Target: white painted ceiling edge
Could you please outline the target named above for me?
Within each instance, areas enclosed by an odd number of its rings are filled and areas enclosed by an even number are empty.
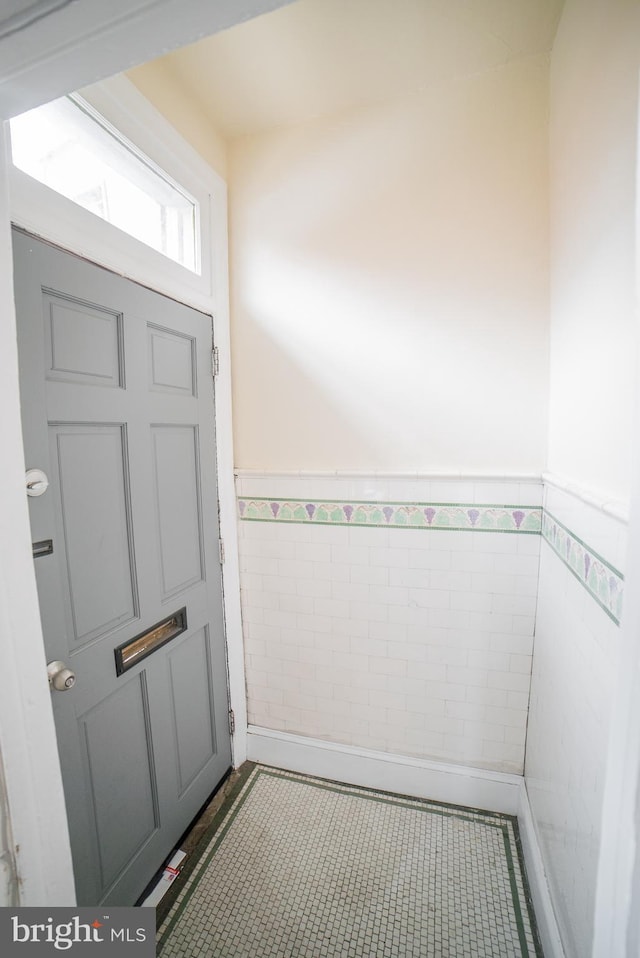
[[[232,26],[287,4],[292,0],[109,0],[84,0],[80,3],[73,0],[17,0],[10,16],[0,14],[0,117],[7,118],[113,74],[123,71]]]
[[[32,558],[24,482],[25,467],[21,431],[11,253],[7,166],[4,131],[0,140],[0,409],[0,439],[4,461],[0,474],[0,588],[0,645],[3,649],[3,694],[0,698],[0,742],[5,773],[13,852],[20,876],[19,901],[21,905],[71,905],[75,903],[68,832],[49,690],[38,664],[44,657]],[[108,5],[99,0],[83,0],[83,4],[49,0],[16,0],[10,16],[0,17],[0,118],[6,118],[219,30],[282,5],[288,0],[115,0]]]

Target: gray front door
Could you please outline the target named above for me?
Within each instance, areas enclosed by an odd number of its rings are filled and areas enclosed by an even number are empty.
[[[44,495],[29,497],[36,572],[48,663],[61,660],[76,675],[75,685],[52,695],[69,822],[79,904],[133,904],[231,764],[218,534],[210,317],[14,229],[14,255],[26,467],[44,469],[50,484]]]

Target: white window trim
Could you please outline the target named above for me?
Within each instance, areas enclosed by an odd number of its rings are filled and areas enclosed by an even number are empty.
[[[10,173],[11,215],[25,228],[71,251],[87,256],[87,244],[91,246],[90,257],[107,267],[201,309],[217,307],[227,294],[226,282],[220,289],[215,267],[220,251],[226,247],[226,184],[180,136],[126,77],[118,76],[80,91],[82,98],[139,149],[197,200],[201,273],[194,273],[86,210],[13,166]]]
[[[216,447],[220,525],[220,534],[224,541],[223,594],[226,635],[230,706],[234,712],[233,763],[236,768],[246,759],[247,714],[240,602],[240,587],[233,459],[227,233],[227,189],[225,183],[125,77],[118,76],[79,92],[105,118],[201,202],[201,275],[194,274],[13,167],[10,171],[10,213],[12,222],[47,240],[169,296],[214,316],[214,339],[218,348],[219,373],[216,379]]]

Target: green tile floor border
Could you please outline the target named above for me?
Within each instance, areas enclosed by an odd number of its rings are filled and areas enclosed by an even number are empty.
[[[542,528],[542,536],[559,558],[605,613],[616,625],[620,625],[624,588],[624,576],[548,511],[544,509]]]
[[[393,528],[408,528],[456,531],[478,531],[529,534],[540,534],[542,507],[486,504],[388,502],[292,499],[255,497],[238,497],[238,511],[241,521],[251,521]]]
[[[194,870],[199,863],[213,835],[217,832],[245,785],[249,777],[256,767],[256,763],[245,761],[238,771],[238,777],[227,793],[226,797],[193,851],[189,856],[178,877],[173,883],[156,908],[156,924],[159,929]]]
[[[512,816],[465,807],[445,804],[387,792],[372,790],[247,763],[241,777],[221,808],[195,853],[170,892],[171,900],[158,915],[158,956],[176,931],[182,916],[205,874],[261,776],[293,782],[326,792],[357,797],[393,808],[418,810],[441,818],[473,823],[501,831],[519,951],[503,951],[504,940],[494,954],[519,955],[523,958],[541,957],[542,953],[534,918],[516,819]],[[181,941],[178,951],[182,955],[200,954],[198,946],[190,949],[188,943]],[[456,916],[457,929],[464,924],[464,916]],[[219,953],[231,956],[236,952],[223,948]],[[442,905],[443,916],[447,910],[445,901]],[[203,949],[202,954],[212,954],[210,950]],[[193,936],[200,935],[201,931],[192,931]],[[433,882],[439,882],[437,873]],[[288,955],[295,952],[282,951]]]

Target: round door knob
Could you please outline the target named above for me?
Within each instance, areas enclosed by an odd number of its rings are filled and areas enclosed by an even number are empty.
[[[39,469],[29,469],[26,473],[26,483],[27,493],[29,496],[36,497],[43,495],[48,488],[49,484],[48,478],[45,472]]]
[[[76,681],[75,673],[61,661],[53,661],[47,665],[47,671],[50,687],[55,690],[60,691],[64,691],[73,687]]]

